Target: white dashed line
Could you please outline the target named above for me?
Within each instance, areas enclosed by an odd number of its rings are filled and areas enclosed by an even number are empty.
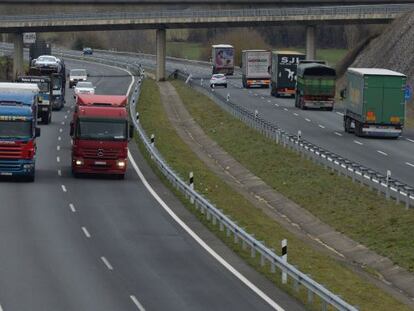
[[[107,259],[103,256],[102,255],[101,259],[108,269],[112,271],[113,269],[112,265],[111,265]]]
[[[61,169],[58,169],[58,175],[61,176],[62,176],[62,174]]]
[[[70,202],[69,206],[72,212],[75,213],[76,211],[76,210],[75,206],[71,203]]]
[[[338,115],[343,116],[344,116],[344,114],[340,112],[336,112]]]
[[[67,192],[67,190],[65,186],[66,185],[61,185],[62,190],[63,192]]]
[[[58,141],[61,141],[61,136],[58,136]]]
[[[65,125],[65,122],[63,121],[60,123],[63,125]]]
[[[61,157],[57,156],[56,159],[58,163],[60,162],[60,158]]]
[[[130,299],[131,299],[138,309],[138,310],[143,311],[145,311],[145,309],[137,299],[134,295],[130,295]]]
[[[271,100],[266,101],[269,103],[271,103]]]
[[[262,96],[261,99],[264,100],[266,99]]]
[[[318,126],[323,129],[326,127],[320,124]]]
[[[359,145],[363,145],[363,143],[359,141],[355,140],[354,139],[354,143],[358,144]]]
[[[414,164],[410,163],[411,162],[406,162],[405,164],[411,167],[414,167]]]
[[[311,120],[307,118],[304,119],[308,122],[311,122]]]
[[[279,104],[275,103],[275,106],[279,107]]]
[[[406,140],[411,142],[414,143],[414,140],[407,138],[406,139]]]
[[[340,136],[344,136],[342,134],[338,132],[334,132],[335,135]]]
[[[296,113],[292,113],[296,116],[300,116]]]
[[[378,150],[376,151],[382,155],[387,156],[388,156],[388,154],[380,150]]]
[[[63,132],[63,129],[61,128],[60,127],[59,132]]]
[[[57,151],[60,151],[60,145],[57,145]]]
[[[68,117],[68,115],[65,115],[64,118],[67,119]]]
[[[82,230],[85,235],[87,238],[91,238],[91,236],[89,232],[86,228],[87,227],[82,227]]]
[[[284,108],[285,111],[288,111],[288,108]]]

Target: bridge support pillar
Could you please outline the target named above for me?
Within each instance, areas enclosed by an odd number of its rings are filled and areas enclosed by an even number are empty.
[[[19,74],[23,74],[24,73],[23,52],[23,47],[24,49],[23,42],[23,34],[21,33],[14,33],[13,36],[14,49],[13,58],[13,79],[16,79]]]
[[[166,29],[157,29],[156,32],[156,67],[157,65],[156,72],[156,77],[157,81],[164,81],[166,77],[166,70],[165,72],[166,64]]]
[[[311,25],[306,27],[306,59],[309,60],[315,60],[316,54],[316,46],[315,39],[316,35],[315,34],[316,30],[316,26]]]

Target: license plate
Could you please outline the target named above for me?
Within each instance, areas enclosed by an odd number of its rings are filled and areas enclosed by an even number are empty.
[[[42,111],[48,111],[48,108],[46,107],[42,107]]]
[[[1,172],[0,175],[5,176],[12,176],[12,173],[6,172]]]
[[[106,165],[107,164],[106,161],[95,161],[95,165]]]

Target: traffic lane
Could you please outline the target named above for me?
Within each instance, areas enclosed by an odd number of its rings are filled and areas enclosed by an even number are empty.
[[[57,148],[58,138],[65,131],[61,124],[67,109],[53,113],[53,122],[49,125],[41,126],[42,134],[38,141],[38,149],[36,167],[36,181],[32,183],[5,181],[1,182],[0,193],[2,200],[0,207],[0,245],[3,250],[0,265],[0,305],[6,310],[132,310],[128,295],[118,286],[100,263],[96,253],[91,253],[88,243],[83,237],[79,226],[70,215],[67,198],[59,179],[58,171],[61,160]]]
[[[94,244],[93,248],[106,255],[109,263],[130,292],[138,293],[141,303],[150,309],[187,310],[209,310],[213,309],[262,310],[270,310],[269,306],[260,298],[226,270],[189,237],[161,208],[138,179],[135,172],[129,166],[125,181],[120,181],[103,178],[72,179],[70,172],[70,153],[64,153],[62,160],[62,179],[70,196],[76,198],[72,204],[75,206],[77,215],[87,230]],[[68,137],[63,141],[65,150],[70,149],[70,141]]]

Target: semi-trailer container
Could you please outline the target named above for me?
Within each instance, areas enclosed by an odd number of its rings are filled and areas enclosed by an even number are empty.
[[[244,88],[249,88],[253,86],[264,87],[268,88],[270,84],[270,78],[271,52],[264,50],[242,50],[242,83]]]
[[[299,61],[305,59],[305,55],[301,53],[293,51],[273,51],[271,59],[271,95],[278,97],[283,96],[287,96],[291,97],[295,95],[296,74]]]

